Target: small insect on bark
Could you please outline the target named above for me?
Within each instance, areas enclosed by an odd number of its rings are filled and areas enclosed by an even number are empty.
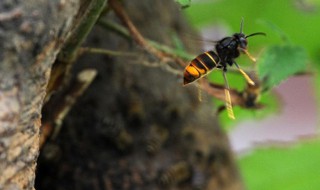
[[[254,85],[253,81],[239,66],[235,61],[236,58],[240,56],[240,53],[245,53],[254,63],[257,60],[248,52],[247,47],[248,43],[247,38],[257,35],[267,35],[262,32],[257,32],[246,36],[243,32],[243,18],[240,26],[240,33],[236,33],[231,36],[222,39],[216,42],[215,49],[216,51],[211,50],[203,53],[199,55],[190,62],[186,67],[184,71],[184,75],[183,84],[186,85],[195,81],[205,76],[214,69],[220,69],[223,71],[223,75],[225,84],[225,99],[228,116],[232,119],[236,119],[233,112],[229,86],[226,75],[228,65],[229,66],[235,65],[239,71],[247,81],[249,84]]]

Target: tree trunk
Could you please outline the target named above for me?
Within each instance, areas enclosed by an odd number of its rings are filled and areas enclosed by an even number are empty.
[[[97,24],[87,41],[86,46],[98,47],[125,52],[134,53],[134,57],[87,54],[80,57],[73,66],[68,88],[72,88],[78,74],[89,68],[97,71],[97,77],[82,96],[78,100],[64,121],[61,130],[54,129],[53,136],[47,139],[40,155],[36,183],[37,189],[191,189],[220,189],[224,190],[243,189],[232,155],[227,137],[217,124],[217,118],[213,115],[214,109],[208,98],[199,103],[197,89],[191,86],[183,87],[181,78],[168,71],[168,66],[164,65],[155,57],[145,51],[135,43]],[[33,1],[20,1],[22,14],[15,13],[11,20],[0,21],[6,26],[0,34],[2,38],[0,59],[3,60],[1,66],[1,106],[2,112],[0,133],[1,163],[0,189],[31,189],[34,181],[33,173],[38,152],[38,142],[41,110],[50,73],[51,65],[65,40],[69,30],[75,23],[75,18],[80,6],[78,1]],[[124,7],[134,24],[144,37],[174,47],[172,34],[183,35],[192,31],[183,18],[176,4],[171,0],[125,0]],[[67,90],[51,96],[43,111],[43,122],[48,120]],[[11,1],[0,1],[1,14],[19,6],[7,6]],[[112,11],[107,11],[101,19],[117,22],[119,21]],[[200,48],[186,42],[185,46],[191,51]],[[170,66],[177,67],[173,62]]]
[[[80,5],[80,0],[59,1],[57,0],[52,1],[38,0],[1,0],[0,5],[0,102],[0,189],[34,189],[36,161],[39,153],[39,131],[41,124],[41,111],[51,70],[51,67],[64,42],[70,34],[71,29],[76,25],[76,17],[78,13]],[[77,17],[81,20],[81,15]]]

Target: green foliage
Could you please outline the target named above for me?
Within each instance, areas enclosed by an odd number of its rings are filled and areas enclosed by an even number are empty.
[[[258,74],[260,78],[263,82],[263,89],[270,89],[289,77],[299,72],[303,71],[306,67],[307,55],[305,49],[299,46],[285,45],[275,45],[267,48],[267,50],[259,57],[258,66]]]
[[[318,94],[320,96],[320,46],[319,39],[320,27],[319,23],[320,15],[320,1],[316,0],[299,1],[285,0],[281,1],[277,0],[260,1],[252,0],[241,1],[235,0],[209,1],[211,0],[200,0],[193,3],[189,8],[184,10],[191,23],[199,29],[206,26],[215,26],[222,27],[227,30],[226,35],[231,35],[239,30],[241,18],[244,18],[244,34],[250,34],[256,32],[264,32],[268,35],[265,37],[253,37],[248,39],[249,43],[249,50],[251,54],[258,58],[257,66],[259,77],[264,80],[263,88],[270,89],[298,72],[304,71],[309,68],[316,76],[316,86]],[[318,164],[320,159],[320,139],[312,142],[303,143],[287,149],[274,149],[270,148],[256,151],[240,159],[239,162],[244,180],[249,190],[267,190],[288,189],[292,190],[311,189],[320,189],[320,165]],[[226,112],[222,113],[221,121],[223,126],[229,126],[237,122],[246,117],[255,118],[260,118],[277,109],[278,103],[275,96],[269,92],[262,94],[261,102],[266,106],[263,110],[245,110],[238,107],[234,108],[236,119],[235,121],[228,119]],[[231,87],[240,90],[244,87],[244,79],[239,75],[228,72],[228,79]],[[222,74],[213,71],[209,79],[218,83],[223,84]],[[242,68],[251,63],[244,56],[236,60]],[[221,102],[214,102],[220,104],[224,104]],[[313,68],[317,68],[316,72]]]
[[[319,22],[320,16],[320,1],[315,0],[301,1],[306,4],[298,4],[298,1],[286,0],[281,1],[277,0],[261,1],[252,0],[242,1],[235,0],[213,1],[194,2],[185,12],[192,23],[199,28],[206,26],[218,25],[230,29],[226,36],[239,31],[240,22],[242,17],[244,18],[244,33],[249,34],[255,32],[263,32],[267,33],[267,37],[260,38],[254,37],[249,39],[249,50],[253,55],[262,54],[258,57],[257,67],[260,79],[265,79],[263,87],[269,89],[277,85],[291,76],[310,67],[306,65],[307,62],[312,64],[318,70],[316,79],[318,91],[320,95],[320,56],[319,52],[320,48],[319,38],[320,28]],[[280,149],[270,148],[262,150],[258,150],[240,159],[239,163],[245,183],[249,190],[264,189],[280,190],[287,189],[293,190],[310,189],[320,189],[320,165],[318,164],[320,159],[320,140],[310,142],[306,142],[287,149],[284,148]],[[238,107],[234,108],[235,115],[238,120],[234,121],[229,119],[226,112],[222,113],[221,121],[223,126],[229,126],[235,122],[239,122],[242,118],[260,118],[277,109],[277,101],[275,96],[268,92],[262,95],[261,101],[266,107],[262,110],[245,110]],[[240,90],[244,88],[244,79],[241,79],[241,75],[228,72],[228,79],[231,87]],[[218,71],[214,71],[209,77],[210,80],[218,83],[223,84],[222,74]],[[250,64],[248,60],[242,58],[236,62],[242,67]],[[214,102],[220,105],[224,103],[221,102]]]
[[[316,10],[309,10],[301,5],[294,4],[294,1],[288,0],[279,1],[277,0],[262,1],[250,0],[245,1],[231,0],[226,1],[205,1],[201,3],[193,2],[192,6],[184,11],[187,15],[191,23],[192,23],[199,28],[210,25],[215,25],[219,23],[226,24],[232,29],[229,34],[239,31],[240,22],[242,17],[244,18],[244,33],[250,33],[260,31],[267,33],[267,37],[263,40],[256,40],[250,39],[250,48],[265,47],[272,44],[276,44],[282,42],[282,40],[272,27],[266,26],[265,22],[270,22],[282,30],[294,44],[299,44],[305,49],[311,57],[313,62],[320,68],[320,57],[319,52],[320,46],[318,36],[320,29],[319,21],[320,17],[320,1],[310,0],[305,2],[310,4],[303,6],[313,6]]]
[[[320,178],[320,167],[319,163],[320,157],[320,139],[309,142],[305,142],[305,143],[286,148],[272,148],[257,150],[253,153],[244,157],[239,160],[239,165],[248,190],[257,190],[255,189],[264,190],[282,190],[286,189],[295,190],[311,190],[320,189],[319,176]]]
[[[199,28],[207,26],[225,26],[226,29],[230,29],[226,35],[230,35],[239,31],[241,18],[244,18],[244,34],[250,34],[256,32],[263,32],[267,33],[267,37],[253,37],[248,39],[249,43],[249,51],[258,58],[258,70],[260,77],[267,79],[263,88],[270,88],[278,84],[298,72],[302,71],[306,68],[311,68],[305,64],[312,62],[320,71],[320,55],[319,53],[320,45],[317,33],[320,33],[320,25],[318,24],[320,17],[320,11],[317,11],[320,6],[320,1],[311,0],[301,3],[289,0],[277,1],[279,0],[259,1],[252,0],[242,1],[235,0],[215,1],[203,1],[195,1],[189,8],[184,11],[192,24]],[[234,79],[228,75],[229,82],[231,87],[239,89],[239,78]],[[242,61],[237,61],[241,67],[248,61]],[[277,105],[267,101],[267,106],[270,105]],[[237,122],[239,118],[237,115]],[[256,55],[263,54],[260,56]]]

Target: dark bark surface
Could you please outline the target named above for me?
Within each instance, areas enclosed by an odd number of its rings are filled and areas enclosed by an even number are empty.
[[[218,125],[209,98],[199,103],[196,87],[183,87],[181,78],[167,71],[166,66],[150,67],[140,64],[146,62],[158,62],[158,60],[133,42],[96,25],[85,45],[135,53],[137,57],[120,57],[92,55],[82,55],[73,66],[70,83],[67,87],[72,88],[78,72],[88,68],[97,70],[97,77],[86,92],[77,102],[63,122],[63,126],[55,138],[48,138],[40,153],[36,182],[36,189],[211,189],[242,189],[242,185],[233,159],[227,137]],[[40,119],[43,102],[53,62],[70,33],[71,28],[85,17],[83,13],[87,6],[80,6],[80,1],[36,1],[30,0],[22,1],[1,0],[0,5],[0,73],[0,107],[1,111],[0,124],[0,189],[33,189],[34,173],[38,152]],[[179,10],[172,0],[132,0],[124,2],[130,18],[145,37],[167,45],[172,45],[172,34],[190,33],[190,29],[183,19]],[[59,104],[59,100],[66,90],[53,96],[44,109],[43,121],[47,120]],[[104,19],[118,21],[115,14],[108,12]],[[190,51],[199,49],[192,44],[185,44]]]
[[[129,41],[114,33],[96,26],[86,45],[127,52],[132,52],[141,55],[137,58],[88,55],[80,57],[74,68],[75,73],[88,68],[94,68],[98,71],[98,75],[85,94],[77,103],[65,121],[58,137],[52,141],[48,141],[42,152],[37,175],[37,189],[43,189],[96,189],[203,189],[243,189],[234,163],[226,135],[219,127],[209,99],[199,102],[196,87],[182,87],[182,79],[168,72],[162,67],[148,67],[138,63],[157,59],[142,51],[134,42]],[[172,33],[182,34],[190,29],[183,19],[179,10],[173,1],[169,0],[124,1],[126,9],[131,19],[145,37],[172,46]],[[109,13],[105,18],[109,20],[117,20],[113,14]],[[186,44],[189,49],[198,49],[190,44]]]

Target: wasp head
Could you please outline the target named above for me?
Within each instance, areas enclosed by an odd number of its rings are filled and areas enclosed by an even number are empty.
[[[248,41],[247,43],[247,38],[250,37],[257,35],[263,35],[265,36],[266,34],[262,32],[258,32],[254,33],[251,34],[246,36],[243,32],[243,18],[242,18],[240,26],[240,33],[238,33],[234,34],[234,38],[236,39],[238,43],[238,47],[241,49],[245,50],[247,47]]]
[[[233,36],[237,43],[239,48],[242,49],[246,49],[247,47],[248,42],[247,41],[246,36],[242,33],[237,33],[233,35]]]

